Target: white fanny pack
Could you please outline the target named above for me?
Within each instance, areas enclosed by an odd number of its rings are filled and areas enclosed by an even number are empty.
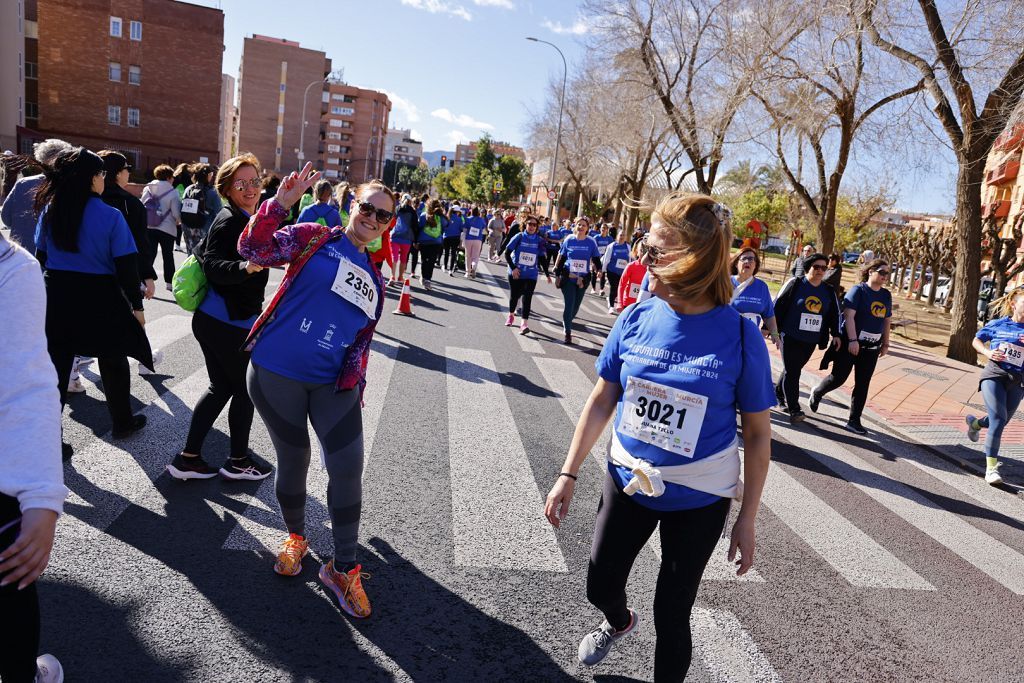
[[[705,458],[682,465],[655,467],[652,463],[632,456],[624,448],[614,430],[608,448],[608,460],[614,464],[629,469],[634,477],[623,490],[628,496],[638,492],[654,498],[660,496],[665,492],[665,483],[679,484],[695,490],[726,498],[741,499],[743,490],[740,474],[740,463],[738,439],[734,439],[732,443],[724,449]]]

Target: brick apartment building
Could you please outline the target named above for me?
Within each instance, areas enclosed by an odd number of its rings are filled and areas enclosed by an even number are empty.
[[[24,0],[9,0],[0,5],[0,94],[0,151],[15,150],[17,143],[17,129],[25,124],[25,92],[26,82],[24,70],[25,64],[25,13]]]
[[[244,39],[242,59],[239,69],[237,151],[254,153],[265,168],[280,173],[297,169],[306,161],[318,162],[319,156],[320,117],[325,110],[322,100],[325,79],[331,71],[331,61],[324,52],[301,47],[297,42],[260,35],[253,35]],[[304,135],[302,129],[302,116],[305,97],[306,125]],[[302,153],[298,153],[301,139]]]
[[[171,0],[46,0],[25,11],[30,22],[35,13],[37,24],[26,31],[26,44],[37,34],[37,45],[26,45],[27,60],[37,53],[34,70],[38,76],[38,95],[33,102],[31,91],[26,87],[26,125],[21,146],[23,150],[36,138],[59,137],[94,150],[112,148],[124,152],[144,176],[157,164],[199,160],[219,163],[224,13],[220,10]]]
[[[1024,149],[1024,124],[1016,124],[1005,131],[996,139],[987,159],[982,191],[982,217],[987,220],[993,218],[1000,227],[1000,238],[1011,238],[1013,226],[1024,210],[1024,177],[1019,173]],[[1024,283],[1024,272],[1011,281],[1009,286],[1017,286]],[[1018,254],[1021,254],[1021,245],[1018,243]]]
[[[220,159],[223,161],[234,156],[235,134],[237,122],[237,113],[235,103],[235,79],[227,74],[222,74],[221,106],[219,131]]]
[[[476,157],[478,141],[467,144],[457,144],[454,160],[456,164],[460,166],[471,163]],[[525,151],[521,148],[517,147],[505,142],[491,141],[491,148],[495,155],[499,157],[507,155],[516,156],[525,161],[526,157]]]
[[[324,176],[330,179],[343,179],[352,182],[361,182],[369,179],[382,177],[385,157],[388,122],[392,105],[389,98],[382,92],[356,87],[335,79],[330,79],[323,93],[324,113],[321,120],[321,157]]]

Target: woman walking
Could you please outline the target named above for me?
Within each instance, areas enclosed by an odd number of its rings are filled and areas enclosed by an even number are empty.
[[[828,393],[844,384],[852,369],[856,372],[848,421],[844,427],[849,431],[863,435],[867,433],[860,420],[868,396],[869,386],[878,359],[886,354],[889,346],[890,322],[892,309],[891,294],[884,286],[891,272],[890,264],[882,259],[874,259],[862,268],[861,281],[847,292],[843,300],[844,334],[843,342],[834,357],[831,374],[823,379],[811,393],[809,403],[811,410],[816,413],[821,399]]]
[[[445,216],[440,201],[435,199],[429,202],[427,212],[419,217],[419,232],[417,238],[421,262],[420,284],[425,290],[430,290],[433,273],[441,254],[443,242],[443,234],[448,225],[448,220]]]
[[[776,396],[781,406],[787,407],[791,424],[803,421],[806,417],[799,404],[799,386],[801,373],[816,347],[823,349],[827,348],[830,336],[833,348],[838,349],[841,343],[839,324],[838,303],[833,289],[822,281],[828,261],[823,254],[813,253],[802,262],[801,270],[806,274],[790,279],[780,292],[774,304],[778,327],[781,331],[784,368],[776,385]]]
[[[522,298],[522,318],[520,333],[526,335],[529,331],[528,320],[530,316],[533,295],[538,277],[538,262],[544,251],[543,239],[538,233],[539,222],[536,217],[530,216],[525,219],[526,231],[519,233],[513,237],[504,253],[508,266],[508,279],[510,290],[509,313],[505,325],[510,327],[514,324],[517,307]]]
[[[489,252],[487,260],[491,262],[497,262],[500,251],[500,246],[503,242],[504,234],[506,230],[505,215],[504,211],[498,210],[487,226],[488,231],[487,240],[489,248]]]
[[[611,235],[609,231],[611,227],[609,223],[602,223],[596,233],[590,235],[596,242],[603,262],[604,256],[611,244],[616,243],[616,237]],[[593,292],[602,297],[605,296],[607,277],[606,279],[607,270],[604,269],[591,280],[591,288]]]
[[[166,290],[171,291],[175,267],[173,251],[179,234],[181,203],[181,199],[175,187],[171,183],[174,173],[170,166],[161,164],[154,169],[154,180],[145,186],[142,193],[141,200],[147,210],[147,220],[150,240],[154,246],[152,252],[155,261],[158,246],[162,254],[163,274]]]
[[[271,473],[270,467],[249,456],[249,437],[255,411],[246,386],[246,374],[251,354],[242,348],[251,328],[262,309],[269,271],[243,258],[238,252],[238,239],[258,205],[260,194],[260,166],[255,156],[247,154],[227,160],[217,171],[216,189],[228,202],[215,218],[199,258],[208,284],[205,296],[192,318],[192,329],[204,356],[210,385],[196,404],[184,447],[167,467],[168,472],[177,479],[208,479],[219,475],[230,480],[262,480]],[[219,469],[210,466],[202,456],[203,443],[218,417],[230,401],[228,417],[230,444],[229,456]]]
[[[443,270],[452,276],[456,273],[459,250],[462,240],[462,236],[465,223],[460,205],[454,205],[447,216],[448,222],[444,229],[442,249],[443,249],[442,262]]]
[[[1016,412],[1024,394],[1024,318],[1024,288],[1016,288],[1002,299],[1002,317],[988,322],[977,334],[972,346],[988,360],[980,376],[979,385],[988,414],[980,419],[973,415],[967,415],[968,436],[971,441],[978,441],[980,429],[987,429],[984,450],[986,457],[986,468],[985,481],[993,486],[1001,483],[999,452],[1002,433]]]
[[[626,235],[624,230],[620,230],[616,235],[615,242],[606,247],[602,257],[603,272],[607,273],[608,285],[608,300],[609,304],[608,315],[616,314],[616,301],[619,291],[619,284],[622,275],[630,261],[631,247],[626,241]]]
[[[638,301],[647,276],[647,267],[642,258],[640,253],[642,242],[637,242],[632,245],[631,255],[633,260],[627,265],[620,279],[618,298],[619,304],[617,310],[621,312],[628,306]]]
[[[465,277],[475,279],[483,244],[484,236],[486,229],[486,223],[478,208],[473,207],[470,218],[466,222],[464,237],[465,260],[466,270]]]
[[[655,208],[644,255],[651,268],[651,299],[632,307],[618,318],[596,363],[599,379],[581,414],[562,469],[546,499],[545,515],[556,529],[566,517],[583,462],[610,420],[614,420],[607,473],[597,514],[587,579],[587,599],[604,614],[604,622],[580,641],[577,658],[588,667],[601,663],[614,644],[638,628],[637,612],[630,608],[625,588],[634,561],[656,528],[660,528],[661,560],[654,602],[655,652],[652,678],[658,683],[683,681],[692,657],[691,611],[704,570],[724,527],[732,498],[742,498],[742,505],[731,535],[729,561],[739,552],[737,575],[745,574],[753,564],[755,549],[755,520],[770,460],[771,430],[769,412],[773,402],[768,354],[754,327],[729,305],[732,289],[728,273],[728,251],[731,238],[726,209],[707,196],[674,193]],[[742,494],[736,424],[738,409],[745,450]]]
[[[756,276],[760,268],[760,260],[756,250],[748,247],[740,250],[730,261],[731,281],[734,287],[732,299],[732,304],[742,315],[750,320],[781,350],[781,339],[778,329],[771,294],[766,284]]]
[[[413,205],[413,201],[411,195],[405,194],[402,198],[401,205],[397,212],[395,224],[390,233],[392,261],[397,272],[389,282],[401,285],[405,277],[405,273],[412,245],[415,241],[418,234],[419,227],[418,222],[419,218]]]
[[[213,186],[213,179],[217,169],[208,163],[198,163],[191,167],[192,183],[184,192],[181,209],[181,223],[188,253],[194,254],[209,230],[214,220],[223,207],[220,196]]]
[[[572,324],[582,304],[592,273],[601,272],[600,256],[596,242],[587,235],[588,225],[587,219],[580,217],[575,224],[575,237],[568,237],[562,242],[555,269],[558,279],[556,286],[560,288],[564,301],[563,318],[564,343],[568,345],[572,344]]]
[[[310,458],[307,422],[311,422],[320,444],[329,480],[327,491],[335,556],[320,569],[319,578],[334,593],[342,610],[356,618],[370,617],[371,607],[362,585],[361,566],[355,561],[361,508],[363,453],[361,402],[370,344],[383,307],[384,279],[366,253],[366,246],[386,230],[394,217],[395,201],[392,191],[376,180],[357,187],[349,223],[345,230],[307,223],[278,229],[289,208],[318,177],[308,162],[301,172],[290,174],[282,183],[274,200],[263,203],[243,232],[238,244],[242,257],[265,267],[287,265],[287,273],[272,301],[254,325],[246,345],[253,352],[248,378],[250,394],[268,429],[278,457],[276,493],[289,535],[283,544],[274,568],[279,575],[294,576],[302,570],[301,561],[308,551],[305,529],[306,481]]]

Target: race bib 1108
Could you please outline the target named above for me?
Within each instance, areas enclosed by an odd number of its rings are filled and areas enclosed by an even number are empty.
[[[822,327],[822,320],[823,316],[819,314],[803,313],[802,312],[799,323],[799,330],[809,332],[820,332]]]

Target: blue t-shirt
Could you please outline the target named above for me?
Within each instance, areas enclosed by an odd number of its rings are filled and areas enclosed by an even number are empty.
[[[319,223],[328,227],[338,227],[342,225],[342,221],[338,210],[327,204],[318,204],[314,203],[301,211],[297,219],[296,223]]]
[[[205,297],[197,309],[204,313],[220,321],[233,326],[245,329],[250,329],[255,323],[260,314],[255,314],[251,318],[243,320],[235,320],[231,319],[227,310],[225,301],[222,296],[218,294],[212,286],[207,286]]]
[[[608,246],[609,246],[615,242],[615,238],[610,235],[602,235],[598,234],[594,239],[598,246],[600,254],[603,256]]]
[[[767,350],[756,327],[730,306],[719,306],[703,314],[683,315],[676,312],[663,299],[652,297],[625,310],[616,321],[596,363],[597,372],[605,380],[619,385],[624,389],[616,410],[614,426],[621,444],[632,455],[658,466],[680,465],[705,458],[726,448],[736,437],[736,411],[755,413],[770,409],[776,402],[771,377],[771,368]],[[629,377],[664,386],[704,398],[705,412],[701,423],[699,415],[668,402],[638,400],[629,406],[638,416],[650,418],[670,427],[676,435],[691,434],[697,439],[691,453],[681,454],[627,435],[622,429]],[[638,493],[632,497],[635,502],[653,509],[666,511],[699,508],[715,502],[719,497],[667,482],[665,493],[656,499]],[[609,471],[620,490],[633,478],[629,470],[609,463]]]
[[[652,296],[649,289],[650,279],[650,274],[649,270],[646,270],[640,285],[640,290],[637,299],[637,303],[645,301],[651,298]]]
[[[45,227],[42,215],[37,222],[35,241],[36,248],[46,252],[46,268],[50,270],[68,271],[91,274],[112,275],[116,273],[113,259],[138,252],[128,224],[119,210],[108,205],[98,196],[94,195],[87,200],[83,213],[78,235],[79,252],[70,252],[59,249],[53,241],[50,231]]]
[[[625,268],[631,260],[631,246],[627,243],[620,244],[616,242],[610,246],[611,252],[608,263],[607,269],[609,272],[621,275]]]
[[[587,275],[592,267],[591,259],[601,256],[597,245],[593,238],[588,237],[581,239],[570,237],[561,244],[560,254],[566,257],[565,266],[572,275]]]
[[[767,284],[755,277],[733,301],[732,306],[744,316],[760,327],[762,321],[775,317],[774,305]],[[739,285],[738,277],[734,276],[731,278],[734,289]]]
[[[989,342],[989,347],[993,349],[1003,347],[1009,357],[1024,361],[1024,354],[1018,356],[1016,350],[1004,347],[1004,345],[1011,345],[1024,348],[1024,323],[1016,323],[1008,316],[991,321],[976,333],[976,338],[984,342]],[[1003,361],[995,364],[1003,370],[1019,375],[1022,371],[1022,366],[1017,364]]]
[[[443,228],[443,237],[447,239],[461,236],[465,224],[465,220],[461,215],[454,212],[449,220],[448,225]]]
[[[782,332],[786,335],[806,343],[816,344],[819,340],[821,330],[834,302],[834,296],[830,289],[824,284],[814,286],[807,279],[802,277],[795,285],[796,290],[792,299],[792,309],[786,313],[785,325]]]
[[[520,278],[535,280],[539,277],[537,264],[543,248],[542,237],[538,234],[521,233],[516,234],[510,241],[505,251],[512,253],[512,259],[520,271]],[[508,269],[508,275],[512,276],[512,269]]]
[[[486,226],[486,222],[484,218],[477,216],[470,216],[465,222],[465,240],[483,241]]]
[[[843,302],[843,309],[852,309],[856,311],[854,319],[860,342],[870,345],[880,345],[885,319],[892,316],[892,303],[890,291],[882,287],[876,292],[866,283],[859,283],[849,290],[845,295]]]
[[[548,240],[554,242],[554,244],[549,244],[550,250],[557,250],[560,248],[560,244],[566,233],[559,228],[553,228],[548,231],[546,236]]]
[[[334,383],[338,378],[347,349],[370,320],[362,308],[332,291],[342,257],[364,271],[360,285],[366,284],[377,298],[383,295],[373,278],[368,254],[359,252],[347,237],[343,236],[324,245],[312,256],[292,283],[278,306],[273,319],[259,337],[252,354],[253,364],[297,381],[322,384]]]
[[[418,244],[441,244],[443,240],[443,235],[448,223],[448,219],[437,213],[429,222],[428,228],[428,218],[425,214],[420,216],[419,221],[420,230],[418,238]],[[438,227],[438,221],[440,221],[440,227]]]
[[[391,242],[398,244],[411,244],[415,233],[415,227],[413,221],[418,220],[407,211],[401,211],[397,213],[395,225],[391,232],[390,237]]]

